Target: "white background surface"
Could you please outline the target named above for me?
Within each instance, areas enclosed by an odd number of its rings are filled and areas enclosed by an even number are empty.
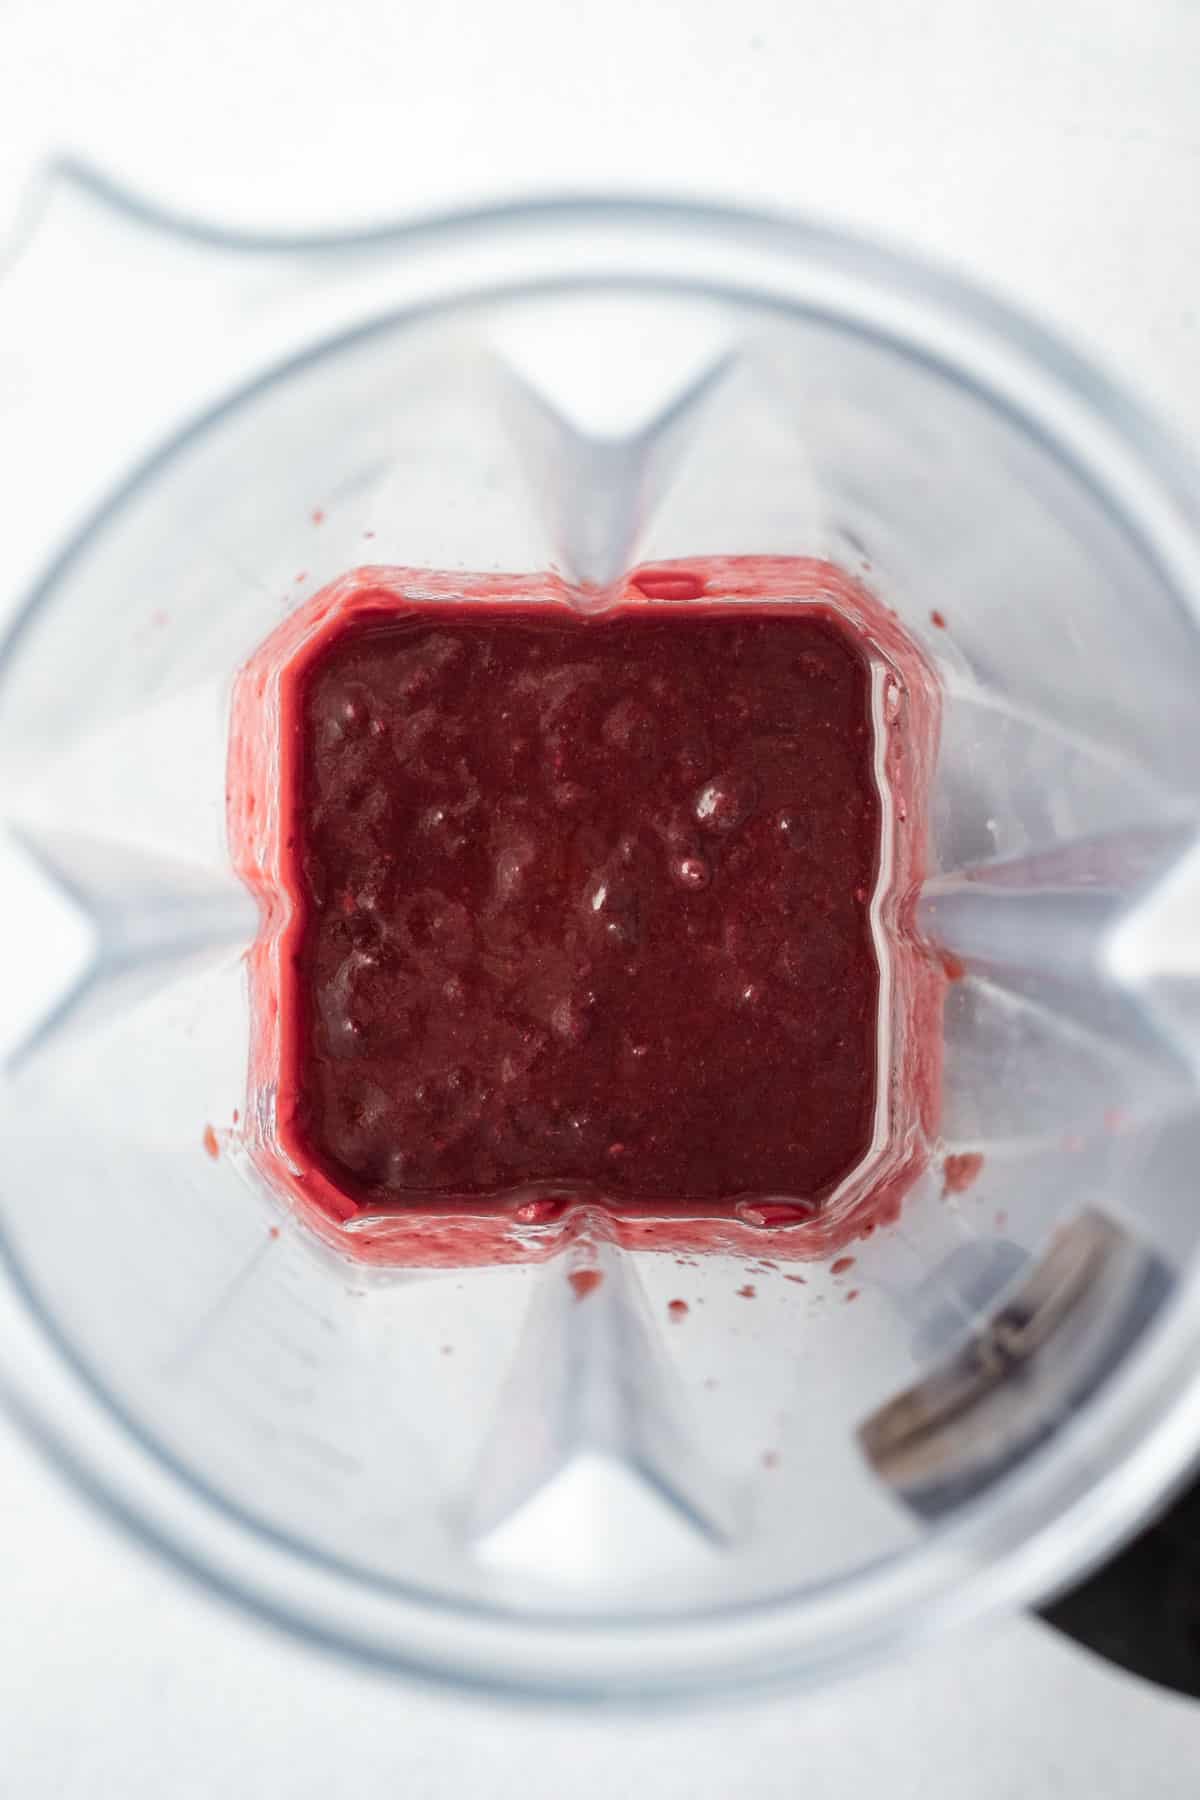
[[[155,6],[133,0],[0,0],[0,244],[40,158],[71,147],[169,204],[243,225],[332,225],[550,189],[665,190],[817,211],[942,257],[1019,299],[1125,375],[1189,437],[1200,437],[1200,8],[1190,0],[851,0],[843,8],[804,0],[441,1],[361,0],[336,8],[309,0],[219,0]],[[383,1682],[281,1640],[185,1586],[98,1521],[0,1424],[0,1792],[17,1797],[406,1796],[598,1796],[621,1790],[670,1797],[888,1794],[890,1800],[1041,1800],[1042,1796],[1195,1800],[1200,1762],[1200,1709],[1109,1672],[1030,1621],[1012,1621],[827,1694],[662,1720],[536,1716]],[[80,511],[174,415],[160,376],[164,348],[197,374],[165,313],[149,347],[144,319],[90,341],[89,293],[105,272],[83,269],[43,308],[17,303],[18,275],[0,279],[0,464],[6,501],[0,611]]]

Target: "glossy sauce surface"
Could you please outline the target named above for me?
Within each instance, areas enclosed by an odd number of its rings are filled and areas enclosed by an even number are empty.
[[[871,1140],[877,1089],[879,969],[868,916],[881,848],[867,659],[849,627],[807,608],[631,607],[588,620],[561,606],[474,603],[452,607],[408,603],[390,617],[353,618],[326,640],[298,677],[291,790],[280,796],[300,923],[280,999],[289,1021],[295,1130],[310,1158],[351,1202],[388,1204],[548,1190],[686,1206],[774,1194],[819,1204],[862,1157]]]

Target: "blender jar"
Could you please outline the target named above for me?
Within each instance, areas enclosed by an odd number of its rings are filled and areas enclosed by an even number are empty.
[[[1200,1438],[1196,942],[1200,552],[1193,473],[1135,407],[1063,347],[966,287],[829,230],[718,211],[622,202],[531,206],[339,239],[238,240],[74,180],[12,278],[36,285],[40,249],[83,221],[155,293],[202,291],[230,390],[149,458],[58,558],[19,618],[0,668],[0,769],[10,921],[8,990],[25,994],[0,1091],[6,1159],[0,1202],[0,1373],[11,1404],[83,1485],[183,1566],[274,1620],[379,1664],[548,1697],[663,1694],[821,1676],[996,1604],[1025,1602],[1102,1555],[1186,1469]],[[623,1247],[591,1211],[545,1256],[479,1267],[370,1266],[293,1215],[250,1154],[262,1117],[245,1118],[250,1021],[245,960],[260,923],[226,840],[226,761],[235,674],[324,583],[363,562],[613,583],[632,566],[703,555],[819,556],[864,579],[937,668],[942,715],[920,923],[948,967],[940,1135],[895,1224],[847,1247],[854,1262],[780,1262],[766,1249],[687,1257]],[[583,1258],[605,1278],[581,1305],[565,1276]]]

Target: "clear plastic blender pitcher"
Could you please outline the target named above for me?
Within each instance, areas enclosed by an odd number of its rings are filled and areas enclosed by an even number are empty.
[[[1181,1474],[1200,1443],[1200,1163],[1197,808],[1200,801],[1200,550],[1194,474],[1135,407],[1059,344],[965,287],[832,231],[714,211],[627,203],[533,206],[341,240],[241,241],[65,185],[44,232],[97,232],[102,252],[155,294],[204,294],[230,388],[141,467],[61,555],[20,618],[0,671],[7,992],[23,995],[2,1083],[0,1369],[11,1403],[82,1484],[178,1562],[265,1615],[378,1664],[541,1695],[658,1694],[820,1676],[997,1604],[1026,1602],[1102,1555]],[[259,927],[255,903],[232,871],[225,825],[226,758],[233,677],[289,610],[361,562],[614,580],[633,564],[707,554],[819,555],[864,578],[937,666],[943,708],[921,924],[950,960],[940,1140],[897,1225],[849,1247],[854,1267],[619,1250],[591,1217],[551,1257],[462,1269],[370,1267],[293,1216],[248,1156],[246,952]],[[581,1244],[606,1278],[581,1306],[563,1275]]]

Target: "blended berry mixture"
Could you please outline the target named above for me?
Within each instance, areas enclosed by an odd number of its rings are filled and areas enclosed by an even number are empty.
[[[848,627],[806,608],[628,606],[599,616],[518,601],[451,606],[398,603],[395,613],[352,618],[327,638],[297,679],[291,787],[281,797],[298,920],[281,1000],[292,1057],[293,1133],[333,1186],[358,1205],[541,1191],[684,1204],[776,1195],[820,1203],[868,1151],[877,1107],[880,970],[869,917],[882,845],[868,662]]]
[[[251,1043],[243,1144],[266,1181],[342,1252],[373,1263],[441,1267],[536,1258],[590,1233],[631,1248],[821,1258],[896,1218],[904,1196],[931,1158],[940,1112],[943,1000],[951,973],[916,927],[941,706],[936,665],[894,612],[846,572],[816,557],[714,556],[634,569],[608,594],[579,593],[553,573],[511,575],[380,566],[351,570],[290,611],[239,672],[233,695],[227,803],[233,865],[261,901],[262,927],[248,955]]]

